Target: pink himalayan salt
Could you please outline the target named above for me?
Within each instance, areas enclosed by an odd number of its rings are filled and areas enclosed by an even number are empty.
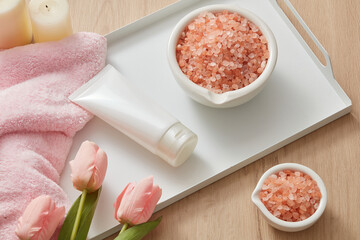
[[[182,71],[195,83],[216,93],[222,93],[242,88],[255,81],[265,68],[269,55],[267,44],[267,40],[257,26],[245,18],[236,13],[230,13],[226,11],[214,13],[208,12],[202,13],[193,21],[189,24],[181,34],[176,49],[176,55],[178,63]]]
[[[268,177],[263,184],[262,189],[259,195],[260,199],[269,211],[276,217],[284,221],[293,222],[305,220],[313,214],[318,208],[321,197],[322,196],[316,182],[308,175],[298,171],[288,170],[283,170]]]

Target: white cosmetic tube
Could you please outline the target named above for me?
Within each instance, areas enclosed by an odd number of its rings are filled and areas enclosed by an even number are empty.
[[[88,110],[144,147],[154,154],[159,156],[172,166],[177,167],[186,161],[193,151],[197,143],[197,136],[180,122],[142,93],[134,86],[129,83],[113,66],[108,65],[93,78],[74,92],[69,98],[72,101]]]

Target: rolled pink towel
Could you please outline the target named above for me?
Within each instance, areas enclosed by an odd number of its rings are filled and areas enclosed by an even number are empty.
[[[35,44],[18,47],[0,52],[0,235],[2,240],[8,240],[17,239],[15,232],[17,221],[30,201],[40,195],[50,195],[58,205],[70,206],[66,195],[58,184],[61,173],[72,143],[72,137],[93,117],[90,113],[69,101],[67,97],[75,90],[90,79],[104,67],[106,55],[106,38],[93,33],[78,33],[60,41]]]

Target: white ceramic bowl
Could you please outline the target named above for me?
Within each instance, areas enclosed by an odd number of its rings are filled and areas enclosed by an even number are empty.
[[[188,14],[180,20],[173,30],[170,37],[168,45],[168,59],[170,67],[178,83],[192,99],[200,103],[211,107],[222,108],[234,107],[242,104],[250,100],[255,96],[263,89],[275,66],[277,58],[277,46],[275,38],[269,27],[257,16],[253,13],[245,9],[232,5],[226,5],[220,4],[218,5],[212,5],[200,8],[193,11]],[[240,89],[227,92],[221,94],[217,94],[192,82],[181,70],[176,59],[176,46],[180,35],[187,25],[201,13],[206,11],[213,12],[217,12],[227,10],[230,12],[235,12],[248,19],[256,25],[257,25],[267,40],[268,42],[269,58],[266,66],[262,74],[253,82],[247,86]]]
[[[253,203],[257,206],[269,224],[278,229],[283,231],[292,232],[300,231],[310,227],[317,221],[324,212],[327,201],[327,194],[325,186],[321,178],[314,171],[307,167],[299,164],[293,163],[283,163],[275,166],[266,171],[260,179],[255,189],[252,194],[252,199]],[[286,169],[295,170],[300,171],[309,175],[312,179],[316,181],[322,195],[318,208],[313,215],[306,219],[298,222],[290,222],[284,221],[276,217],[269,212],[265,206],[261,201],[259,197],[260,192],[264,182],[271,174],[278,172]]]

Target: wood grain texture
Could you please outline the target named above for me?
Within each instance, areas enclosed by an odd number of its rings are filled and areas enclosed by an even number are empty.
[[[360,171],[360,126],[359,122],[360,114],[360,16],[360,0],[346,0],[342,1],[334,0],[292,0],[293,4],[313,32],[328,52],[331,58],[335,77],[353,102],[353,108],[351,113],[257,161],[242,169],[166,208],[157,213],[153,217],[163,216],[163,222],[150,234],[144,239],[151,240],[190,239],[220,239],[224,240],[239,239],[335,239],[360,239],[360,209],[359,205],[360,197],[360,179],[358,175]],[[328,205],[322,218],[310,229],[296,233],[286,233],[274,229],[267,224],[250,200],[250,195],[262,173],[277,163],[294,162],[306,165],[314,170],[323,178],[328,190]],[[91,31],[103,34],[108,33],[137,19],[175,2],[174,0],[70,0],[72,20],[74,31]],[[115,236],[106,239],[112,240]]]

